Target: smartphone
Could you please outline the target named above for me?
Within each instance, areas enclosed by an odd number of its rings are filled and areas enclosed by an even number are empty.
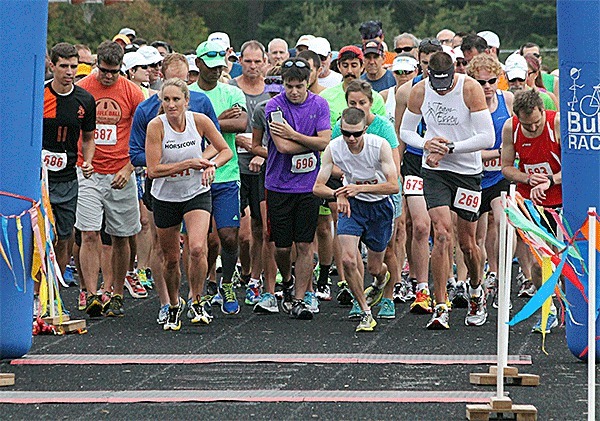
[[[283,119],[282,112],[281,111],[275,111],[271,113],[271,120],[275,122],[282,123],[283,125],[284,121]]]

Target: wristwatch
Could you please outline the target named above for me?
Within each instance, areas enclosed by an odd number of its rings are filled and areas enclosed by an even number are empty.
[[[454,142],[450,142],[446,143],[446,145],[448,148],[449,149],[448,154],[452,154],[454,152],[455,146]]]

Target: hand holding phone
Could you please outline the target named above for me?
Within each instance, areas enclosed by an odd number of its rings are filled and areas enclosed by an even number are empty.
[[[271,121],[279,123],[284,124],[283,116],[281,111],[275,111],[271,113]]]

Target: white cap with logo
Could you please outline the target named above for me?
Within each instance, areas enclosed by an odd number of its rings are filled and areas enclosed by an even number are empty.
[[[223,32],[215,32],[213,33],[212,33],[208,36],[207,41],[214,41],[220,43],[223,47],[224,50],[230,49],[231,45],[229,35]]]
[[[331,47],[329,42],[326,38],[322,37],[315,37],[314,39],[310,40],[308,46],[310,51],[312,51],[321,56],[328,56],[331,52]]]

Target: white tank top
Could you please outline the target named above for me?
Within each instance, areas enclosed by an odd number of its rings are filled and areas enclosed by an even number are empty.
[[[395,97],[396,91],[396,86],[388,88],[388,92],[386,101],[385,105],[386,117],[392,124],[395,124],[395,117],[396,101]]]
[[[427,129],[425,136],[425,141],[435,137],[442,137],[457,144],[473,136],[474,132],[471,120],[471,112],[465,104],[463,94],[465,75],[458,74],[457,84],[452,91],[444,95],[437,94],[431,87],[428,81],[425,82],[425,94],[421,110]],[[482,172],[482,166],[481,155],[479,151],[470,153],[448,154],[439,162],[439,166],[434,168],[430,167],[426,164],[426,150],[422,160],[424,168],[435,170],[444,170],[466,175],[475,175]]]
[[[351,184],[377,184],[385,182],[386,179],[381,167],[380,154],[382,143],[387,142],[384,138],[373,134],[363,134],[364,146],[361,152],[357,154],[352,154],[342,136],[340,136],[331,141],[330,146],[333,163],[339,167],[344,173],[344,185]],[[363,201],[373,202],[381,200],[388,197],[387,195],[381,195],[366,193],[359,193],[356,198]]]
[[[164,114],[159,116],[164,126],[164,135],[162,143],[162,154],[159,164],[166,164],[175,163],[194,158],[201,158],[202,154],[202,138],[198,132],[192,112],[186,111],[185,115],[186,119],[186,126],[184,132],[177,132],[173,130]],[[155,179],[152,185],[151,193],[153,197],[159,200],[171,202],[180,202],[188,200],[202,193],[210,190],[210,186],[203,186],[201,182],[203,170],[188,169],[180,173]]]

